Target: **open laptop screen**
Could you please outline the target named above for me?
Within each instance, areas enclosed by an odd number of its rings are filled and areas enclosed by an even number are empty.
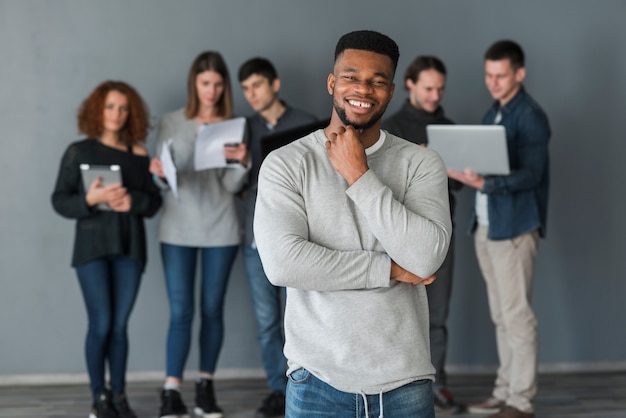
[[[439,153],[448,169],[459,171],[469,169],[483,175],[510,175],[505,128],[501,125],[427,125],[428,146]]]
[[[260,141],[262,154],[263,159],[272,151],[285,145],[293,141],[303,137],[321,128],[325,128],[329,124],[329,120],[326,119],[295,128],[274,133],[262,137]]]

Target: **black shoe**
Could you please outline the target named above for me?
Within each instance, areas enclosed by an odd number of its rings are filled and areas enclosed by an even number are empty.
[[[112,399],[112,404],[119,417],[120,418],[137,418],[137,415],[133,412],[128,403],[127,396],[123,393],[114,393]]]
[[[196,384],[196,405],[194,412],[198,417],[207,418],[220,418],[223,416],[223,412],[216,402],[212,379],[199,379]]]
[[[160,418],[188,418],[189,416],[187,412],[187,409],[183,402],[179,391],[175,390],[168,389],[161,392],[161,405],[159,415]]]
[[[271,393],[268,397],[264,399],[262,406],[256,411],[256,418],[268,418],[281,417],[285,415],[285,394],[278,391],[276,391]]]
[[[460,414],[466,411],[465,405],[456,403],[453,398],[452,394],[445,388],[441,388],[434,390],[434,400],[435,410],[442,413],[452,415],[456,414]]]
[[[115,410],[111,401],[111,393],[107,391],[97,396],[99,397],[93,402],[92,409],[89,418],[120,418]]]

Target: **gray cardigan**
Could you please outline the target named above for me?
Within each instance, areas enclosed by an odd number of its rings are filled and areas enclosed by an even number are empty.
[[[194,150],[197,126],[196,121],[185,118],[184,109],[164,115],[160,120],[157,143],[157,155],[160,154],[161,148],[168,139],[172,139],[171,153],[177,169],[178,202],[169,188],[165,191],[164,202],[159,227],[159,240],[165,243],[197,247],[208,247],[238,245],[241,241],[240,228],[235,205],[234,196],[242,187],[246,180],[249,169],[239,165],[232,167],[199,171],[194,171]]]
[[[334,170],[327,156],[324,131],[319,130],[276,151],[266,158],[260,171],[254,230],[258,249],[268,278],[274,285],[287,287],[285,322],[286,343],[284,352],[288,360],[289,373],[302,366],[328,384],[344,392],[372,394],[391,390],[418,379],[434,379],[434,369],[430,360],[428,306],[424,285],[413,286],[390,279],[391,260],[421,277],[429,277],[439,268],[447,252],[451,233],[451,224],[447,191],[447,174],[441,159],[435,152],[381,131],[381,139],[367,150],[369,170],[351,186]]]

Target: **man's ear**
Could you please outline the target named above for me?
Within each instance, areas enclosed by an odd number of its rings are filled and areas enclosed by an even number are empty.
[[[520,83],[524,80],[526,73],[525,67],[520,67],[522,68],[518,68],[515,73],[515,78],[518,83]]]
[[[333,75],[332,73],[328,75],[327,84],[327,89],[329,94],[332,95],[333,95],[334,91],[335,81],[334,73]]]
[[[405,86],[408,91],[410,91],[415,85],[415,83],[409,78],[408,77],[405,81]]]
[[[271,87],[273,91],[273,92],[277,94],[279,92],[281,85],[280,79],[277,78],[272,82]]]

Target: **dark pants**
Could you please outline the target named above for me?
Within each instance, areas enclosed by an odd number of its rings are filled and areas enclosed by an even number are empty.
[[[273,286],[266,277],[257,249],[250,246],[244,246],[244,258],[257,325],[258,333],[258,340],[260,344],[263,364],[268,380],[268,385],[272,391],[285,392],[287,383],[286,371],[288,366],[283,351],[285,340],[283,330],[283,301],[285,297],[285,288]]]
[[[426,286],[429,307],[430,329],[430,340],[431,360],[436,370],[436,378],[433,387],[438,388],[446,387],[447,383],[447,377],[445,372],[445,368],[448,340],[448,332],[446,324],[449,312],[449,307],[452,288],[452,279],[454,259],[454,233],[451,239],[448,253],[442,265],[436,273],[436,280],[431,284]]]

